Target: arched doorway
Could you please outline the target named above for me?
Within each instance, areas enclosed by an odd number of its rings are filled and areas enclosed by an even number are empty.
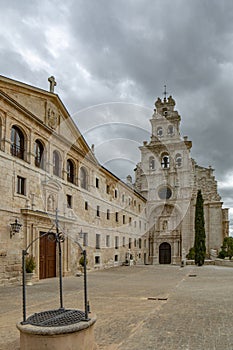
[[[170,264],[171,262],[171,245],[169,243],[165,242],[159,246],[159,263],[162,264]]]

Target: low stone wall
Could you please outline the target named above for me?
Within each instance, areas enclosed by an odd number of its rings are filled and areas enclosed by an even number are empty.
[[[57,327],[44,327],[36,326],[28,324],[24,324],[18,323],[17,326],[20,332],[20,350],[64,350],[97,350],[98,348],[95,342],[94,337],[94,325],[96,321],[96,316],[91,316],[90,320],[86,322],[81,322],[74,324],[65,326]]]
[[[233,259],[231,260],[220,259],[216,259],[215,261],[215,265],[220,266],[233,267]]]
[[[218,259],[218,258],[214,260],[205,260],[205,265],[214,265],[218,266],[233,267],[233,258],[232,260]],[[195,264],[194,260],[186,260],[186,265],[195,265]]]

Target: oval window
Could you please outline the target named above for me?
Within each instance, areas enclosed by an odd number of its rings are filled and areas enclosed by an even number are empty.
[[[172,192],[170,188],[166,186],[161,188],[160,188],[158,192],[159,198],[162,199],[167,199],[171,198],[172,194]]]

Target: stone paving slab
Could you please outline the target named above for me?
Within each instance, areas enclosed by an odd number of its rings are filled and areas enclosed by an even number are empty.
[[[159,266],[143,266],[121,267],[96,271],[88,273],[88,293],[90,301],[91,311],[97,315],[97,322],[95,328],[95,338],[100,350],[183,350],[213,350],[218,349],[233,350],[233,333],[231,327],[231,322],[233,314],[233,269],[225,267],[209,266],[198,267],[192,266],[181,267],[166,265]],[[19,350],[19,333],[15,326],[16,322],[22,319],[21,286],[12,286],[10,287],[0,287],[0,350]],[[27,287],[27,315],[59,307],[59,297],[58,280],[53,278],[37,282],[34,286]],[[83,309],[83,277],[67,277],[63,279],[64,285],[64,307]]]

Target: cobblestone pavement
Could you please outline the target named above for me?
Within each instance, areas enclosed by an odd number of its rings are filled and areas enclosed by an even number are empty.
[[[143,266],[121,267],[88,273],[88,294],[90,301],[91,311],[97,315],[97,322],[95,326],[95,338],[100,350],[198,350],[233,349],[233,335],[231,324],[233,317],[233,269],[225,267],[207,266],[200,267],[188,266],[181,268],[177,266],[162,265],[158,266]],[[22,295],[21,286],[12,286],[8,287],[0,287],[0,350],[19,350],[19,333],[15,326],[16,322],[22,320]],[[54,278],[40,281],[31,286],[27,287],[27,315],[59,307],[59,291],[58,280]],[[63,279],[64,289],[64,307],[83,309],[83,277],[67,277]]]

